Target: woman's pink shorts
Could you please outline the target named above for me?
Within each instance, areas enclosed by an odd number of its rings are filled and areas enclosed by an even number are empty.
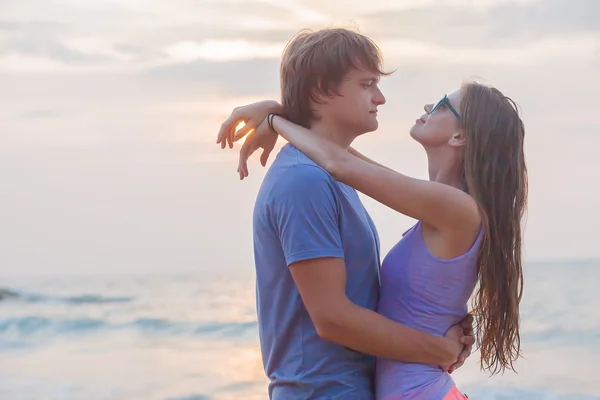
[[[459,391],[456,386],[452,388],[452,389],[444,398],[444,400],[466,400],[469,398],[468,397]]]

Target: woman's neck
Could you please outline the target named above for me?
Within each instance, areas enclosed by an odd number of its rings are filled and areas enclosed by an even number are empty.
[[[449,149],[445,148],[440,151],[427,151],[428,159],[429,180],[455,187],[461,190],[465,190],[465,189],[461,174],[462,166],[455,152],[451,151],[443,151]]]

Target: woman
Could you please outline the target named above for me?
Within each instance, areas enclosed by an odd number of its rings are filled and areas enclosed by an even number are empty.
[[[377,311],[389,318],[412,327],[440,335],[467,312],[467,303],[475,288],[474,305],[482,367],[493,374],[511,368],[520,355],[519,306],[522,295],[521,223],[527,201],[527,173],[523,150],[524,126],[514,102],[494,88],[471,82],[433,104],[425,105],[425,112],[410,130],[411,136],[424,147],[428,157],[430,181],[418,180],[393,171],[363,156],[353,149],[347,151],[326,139],[275,114],[269,114],[269,106],[251,105],[238,111],[245,121],[263,121],[247,139],[244,147],[253,151],[258,147],[272,149],[279,134],[327,171],[335,178],[399,212],[414,218],[418,221],[389,253],[383,261],[381,272],[381,295]],[[449,374],[434,366],[404,363],[380,358],[377,363],[376,390],[378,399],[465,399],[456,388]],[[247,174],[247,152],[242,154],[238,171],[242,180]]]

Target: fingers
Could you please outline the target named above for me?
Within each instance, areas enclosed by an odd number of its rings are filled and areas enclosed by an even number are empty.
[[[240,161],[238,163],[237,173],[238,172],[240,180],[243,180],[244,178],[244,174],[243,174]]]
[[[238,126],[243,123],[245,124],[245,121],[236,121],[232,124],[231,128],[228,133],[226,138],[227,144],[230,149],[233,148],[233,137]]]
[[[232,141],[236,142],[245,136],[253,131],[255,127],[248,120],[245,125],[238,130],[233,136]]]
[[[457,369],[463,366],[464,364],[464,362],[458,362],[449,367],[449,368],[447,372],[450,374],[451,374]]]
[[[237,171],[239,175],[240,180],[243,180],[247,175],[247,157],[243,157],[240,153],[240,155],[238,163],[238,167]]]
[[[472,327],[464,328],[463,327],[463,331],[464,335],[469,336],[473,336],[475,335],[473,327],[471,326]]]
[[[457,369],[463,366],[466,359],[470,356],[471,352],[471,348],[465,348],[459,355],[457,362],[451,365],[448,369],[448,373],[452,373],[453,372]]]
[[[470,348],[466,348],[459,354],[458,361],[459,362],[463,363],[470,355],[471,354],[471,350]]]
[[[455,363],[451,366],[450,367],[448,371],[450,373],[454,372],[455,370],[463,366],[466,359],[470,356],[472,349],[472,344],[473,343],[469,344],[470,340],[465,340],[463,339],[473,338],[471,337],[463,337],[462,336],[461,341],[463,343],[467,342],[464,347],[463,351],[459,354],[457,362]]]
[[[254,134],[251,134],[247,139],[242,146],[240,150],[238,166],[238,172],[240,176],[240,180],[242,180],[248,176],[248,171],[247,162],[250,156],[256,151],[257,147],[254,143]]]
[[[242,180],[249,175],[247,163],[252,154],[261,147],[264,149],[261,155],[260,160],[262,167],[266,166],[267,160],[275,146],[275,143],[260,144],[265,142],[265,138],[261,136],[257,130],[250,128],[247,136],[240,150],[238,164],[238,173],[240,176],[240,180]]]
[[[467,353],[463,352],[459,357],[458,361],[449,367],[448,372],[449,373],[451,374],[452,373],[457,369],[463,366],[466,359],[470,354],[471,353]]]
[[[232,111],[230,116],[222,123],[218,134],[216,143],[221,144],[221,148],[224,149],[228,139],[235,127],[239,121],[239,118],[237,114],[237,108]]]
[[[473,345],[475,342],[475,337],[471,335],[465,335],[467,336],[462,336],[460,339],[460,343],[466,346],[473,346]]]
[[[265,167],[269,156],[272,150],[273,149],[264,149],[262,153],[260,158],[260,162],[263,167]]]
[[[465,331],[473,332],[473,325],[474,319],[472,314],[467,314],[467,316],[461,321],[461,325]]]
[[[242,180],[247,176],[247,163],[248,157],[247,155],[240,152],[238,164],[238,173],[241,181]]]

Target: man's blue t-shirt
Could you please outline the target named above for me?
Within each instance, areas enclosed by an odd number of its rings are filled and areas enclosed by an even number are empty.
[[[330,175],[292,145],[287,143],[282,149],[267,173],[258,194],[253,219],[255,260],[257,279],[257,305],[261,348],[266,375],[270,378],[269,395],[272,400],[341,399],[374,399],[373,379],[375,358],[320,338],[301,299],[288,267],[292,263],[308,259],[327,257],[344,258],[347,272],[346,295],[354,304],[372,310],[376,309],[379,292],[379,242],[375,227],[354,189],[333,179]]]

